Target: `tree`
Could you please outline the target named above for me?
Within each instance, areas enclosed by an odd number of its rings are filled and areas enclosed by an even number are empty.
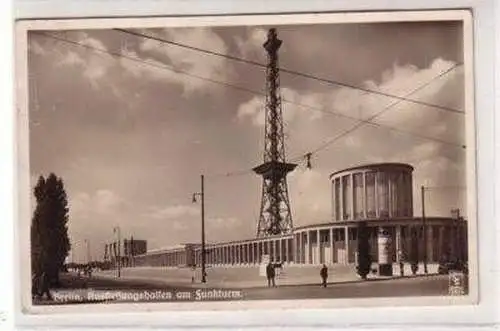
[[[358,246],[358,261],[357,272],[362,279],[367,279],[366,278],[369,273],[371,269],[371,265],[372,259],[371,260],[369,237],[370,239],[370,229],[366,226],[366,222],[359,222],[358,227],[358,238],[357,242]]]
[[[418,270],[419,252],[419,247],[418,228],[414,227],[411,228],[410,247],[410,253],[409,260],[411,267],[411,269],[414,276],[417,272]]]
[[[33,216],[31,227],[31,262],[33,279],[38,279],[43,273],[52,286],[59,286],[59,272],[63,270],[64,262],[70,249],[70,245],[67,226],[68,218],[68,206],[67,197],[62,179],[51,173],[46,179],[41,175],[34,189],[34,194],[36,201],[36,207]]]

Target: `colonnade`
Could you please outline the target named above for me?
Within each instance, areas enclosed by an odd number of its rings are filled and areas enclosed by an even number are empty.
[[[293,233],[289,235],[224,243],[210,244],[206,246],[206,264],[212,266],[235,266],[256,265],[261,263],[263,256],[268,256],[270,262],[277,263],[307,265],[332,264],[352,264],[356,263],[358,227],[354,224],[343,225],[335,224],[325,224],[294,229]],[[388,260],[394,263],[399,262],[397,253],[400,249],[407,257],[413,248],[411,244],[411,232],[415,231],[418,241],[417,247],[419,259],[423,261],[425,249],[428,263],[437,262],[444,255],[464,255],[467,247],[466,228],[466,222],[460,226],[460,235],[456,231],[456,227],[449,217],[439,219],[429,219],[425,228],[427,233],[427,242],[424,243],[423,227],[420,219],[411,219],[401,222],[379,222],[367,225],[370,232],[370,251],[374,262],[378,262],[380,246],[378,240],[381,229],[389,239],[389,246],[383,248],[386,252]],[[169,267],[201,265],[201,248],[199,244],[190,244],[182,248],[149,253],[135,258],[135,265],[169,266]]]

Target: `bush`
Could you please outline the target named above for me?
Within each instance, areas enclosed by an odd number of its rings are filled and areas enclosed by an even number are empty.
[[[358,259],[357,272],[359,276],[365,280],[371,269],[371,263],[372,261],[370,253],[370,245],[369,241],[370,233],[369,229],[366,225],[366,222],[360,222],[358,225],[358,241],[357,239],[358,247]]]
[[[413,275],[417,274],[418,268],[418,263],[419,257],[418,248],[419,250],[418,233],[417,228],[413,227],[411,230],[411,235],[409,261]]]

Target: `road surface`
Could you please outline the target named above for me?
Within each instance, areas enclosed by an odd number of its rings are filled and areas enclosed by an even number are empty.
[[[58,300],[52,301],[44,300],[35,302],[35,304],[53,304],[76,303],[76,301],[92,302],[115,301],[125,302],[144,301],[164,302],[179,301],[189,302],[202,299],[206,301],[217,300],[275,300],[308,299],[355,298],[422,296],[437,296],[448,295],[448,275],[438,275],[380,280],[362,281],[329,284],[325,289],[318,284],[277,286],[273,288],[263,287],[239,289],[222,289],[212,288],[209,284],[199,287],[168,285],[143,281],[120,279],[110,279],[93,277],[89,278],[84,278],[73,275],[66,275],[61,278],[65,288],[61,291],[80,293],[94,293],[92,300],[85,300],[87,294],[80,295],[81,300],[77,299],[73,302],[66,300]],[[154,300],[146,300],[140,295],[146,293],[163,293],[171,296],[156,296]],[[108,297],[95,296],[96,293],[105,293]],[[120,293],[120,298],[115,293]],[[105,298],[100,300],[95,298]]]

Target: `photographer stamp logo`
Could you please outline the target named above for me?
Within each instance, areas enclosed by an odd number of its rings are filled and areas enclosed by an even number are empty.
[[[454,296],[460,296],[465,294],[465,277],[463,273],[461,272],[450,272],[449,277],[449,295]]]

